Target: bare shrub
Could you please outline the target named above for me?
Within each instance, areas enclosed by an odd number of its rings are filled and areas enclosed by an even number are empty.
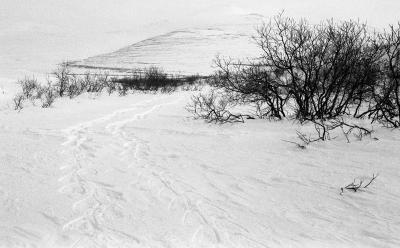
[[[291,141],[283,140],[282,141],[294,144],[296,144],[298,148],[304,149],[309,145],[314,142],[321,141],[330,140],[330,132],[329,126],[325,125],[325,123],[321,123],[317,122],[319,123],[314,123],[314,128],[316,132],[316,136],[307,135],[297,130],[296,131],[297,138],[300,142]]]
[[[110,86],[110,83],[109,83],[111,80],[109,76],[108,72],[106,72],[98,74],[97,79],[96,77],[98,83],[97,84],[97,88],[95,88],[96,91],[100,93],[106,88]]]
[[[47,108],[51,107],[57,97],[57,93],[55,88],[52,86],[50,82],[49,81],[48,85],[43,87],[43,91],[41,99],[42,103],[42,108]]]
[[[253,63],[245,64],[239,61],[235,62],[228,60],[217,58],[215,62],[219,70],[211,80],[211,84],[228,92],[231,97],[235,98],[238,103],[253,104],[260,106],[260,104],[267,105],[263,112],[263,116],[276,118],[280,119],[286,116],[284,106],[289,98],[285,88],[281,86],[278,76],[275,72],[268,67]]]
[[[57,69],[53,72],[54,77],[55,75],[56,81],[55,86],[57,90],[59,96],[62,97],[66,94],[69,88],[69,86],[71,78],[69,66],[67,62],[63,62],[65,63],[61,63]]]
[[[328,119],[349,113],[351,105],[361,98],[363,100],[369,85],[373,84],[378,74],[376,63],[380,57],[379,47],[368,33],[364,24],[352,21],[337,23],[330,21],[315,25],[310,25],[304,20],[297,21],[279,15],[258,29],[258,36],[256,40],[263,52],[260,65],[279,73],[275,80],[279,81],[279,85],[296,104],[296,119]]]
[[[87,73],[84,78],[85,84],[88,93],[89,92],[96,93],[100,93],[104,90],[103,89],[107,87],[109,79],[109,77],[108,73],[97,73],[93,74]]]
[[[14,106],[14,110],[18,110],[19,111],[23,109],[23,103],[25,99],[25,97],[23,93],[18,93],[20,94],[15,95],[13,99]]]
[[[68,72],[67,76],[68,80],[68,83],[63,94],[68,95],[71,99],[86,92],[91,93],[100,93],[106,88],[108,93],[110,94],[116,90],[114,80],[110,78],[108,72],[102,73],[93,73],[87,72],[84,74],[74,74]],[[59,82],[56,87],[60,90]],[[60,81],[58,78],[58,82]]]
[[[205,84],[209,84],[207,82],[209,78],[210,77],[202,77],[198,75],[192,75],[190,76],[185,76],[179,79],[181,82],[179,83],[181,91],[201,91],[203,88]]]
[[[23,107],[23,102],[27,99],[31,100],[33,104],[35,104],[35,100],[39,99],[42,103],[42,107],[45,108],[50,107],[56,99],[58,90],[59,88],[52,85],[50,79],[47,79],[49,83],[45,86],[41,85],[36,79],[31,79],[27,78],[19,81],[20,85],[21,85],[22,93],[17,94],[13,99],[14,105],[14,109],[20,111]]]
[[[38,92],[40,95],[40,85],[36,79],[34,78],[26,78],[22,80],[17,81],[20,86],[22,90],[22,93],[25,99],[33,100],[37,98],[38,98]]]
[[[83,93],[86,89],[83,82],[83,79],[75,75],[72,75],[69,80],[68,88],[67,90],[67,94],[71,99]]]
[[[261,52],[258,59],[246,62],[229,60],[217,58],[216,63],[218,70],[211,82],[214,86],[225,90],[235,97],[237,102],[250,103],[260,110],[259,106],[265,106],[263,110],[263,117],[281,119],[285,117],[293,117],[301,121],[316,120],[322,121],[350,114],[356,117],[361,117],[363,106],[373,103],[374,94],[377,90],[377,82],[381,80],[381,68],[380,64],[383,53],[379,36],[368,32],[365,24],[353,21],[340,22],[326,21],[314,26],[303,20],[297,21],[293,19],[278,15],[257,29],[258,34],[255,38]],[[324,131],[324,124],[316,122],[316,129],[320,131],[323,140],[328,133]]]
[[[106,86],[106,90],[109,95],[110,95],[114,92],[117,91],[117,84],[115,83],[115,79],[111,79],[107,81],[106,84],[107,84]]]
[[[208,93],[201,93],[197,95],[192,96],[191,101],[185,108],[197,118],[203,119],[210,123],[223,123],[244,122],[244,116],[240,114],[233,114],[227,109],[233,105],[224,97],[219,94],[214,90],[212,90]]]
[[[400,127],[400,23],[396,26],[390,26],[389,30],[381,33],[369,32],[365,24],[354,21],[337,22],[326,21],[314,26],[303,20],[296,21],[281,14],[275,17],[257,29],[258,34],[255,38],[261,52],[259,58],[245,62],[216,58],[217,71],[210,81],[211,85],[224,91],[230,100],[238,104],[246,104],[254,106],[254,114],[259,118],[270,118],[281,119],[287,117],[293,117],[301,122],[312,122],[318,137],[310,142],[331,139],[329,132],[339,127],[348,141],[351,133],[359,140],[372,132],[364,128],[338,120],[343,116],[350,115],[356,118],[368,118],[373,122],[379,122],[388,127]]]
[[[375,131],[373,129],[369,129],[355,124],[346,122],[342,117],[338,117],[330,120],[315,120],[307,121],[313,124],[315,132],[315,135],[307,135],[301,132],[296,130],[297,137],[300,142],[301,143],[297,142],[284,140],[283,141],[295,144],[300,148],[304,149],[304,148],[313,142],[331,140],[337,137],[331,138],[331,132],[337,129],[340,129],[345,137],[348,143],[350,143],[349,135],[353,134],[356,139],[360,142],[366,136],[371,138],[371,134]]]
[[[155,67],[151,67],[144,71],[145,72],[143,84],[142,86],[144,90],[156,90],[160,88],[163,88],[174,83],[174,80],[170,80],[166,74],[159,68]]]
[[[200,81],[197,81],[199,82],[193,84],[189,84],[189,88],[190,86],[192,87],[187,90],[191,91],[201,91],[204,87],[204,82]]]
[[[359,125],[346,123],[343,119],[344,118],[337,118],[333,120],[332,119],[330,126],[329,125],[329,130],[333,130],[337,128],[341,129],[348,143],[350,143],[349,135],[352,134],[360,141],[366,136],[371,137],[371,135],[374,131],[372,129],[368,129]]]
[[[262,101],[255,101],[253,104],[254,110],[252,111],[253,115],[260,119],[268,118],[270,111],[270,109],[267,104],[266,104]]]
[[[82,85],[85,90],[85,91],[90,92],[94,92],[96,87],[95,76],[95,75],[93,76],[90,72],[86,72],[83,78],[83,83]]]
[[[161,92],[166,93],[171,92],[176,90],[178,86],[184,85],[184,79],[181,79],[168,74],[164,73],[162,69],[155,67],[151,67],[146,69],[142,73],[142,71],[138,72],[134,72],[130,77],[126,77],[114,80],[116,83],[124,85],[128,89],[132,90],[147,91],[156,91],[160,90]]]
[[[121,96],[126,96],[129,90],[129,87],[122,83],[116,83],[116,89],[120,97]]]
[[[380,44],[380,50],[382,51],[383,55],[380,62],[381,66],[381,77],[375,88],[372,105],[370,103],[368,110],[360,115],[361,116],[367,115],[375,121],[380,122],[389,127],[400,127],[400,22],[395,26],[391,25],[388,31],[379,34]]]

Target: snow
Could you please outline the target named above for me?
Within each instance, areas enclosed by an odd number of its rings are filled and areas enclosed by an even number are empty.
[[[361,142],[354,139],[348,144],[342,135],[332,141],[313,143],[304,150],[282,140],[296,140],[295,130],[312,133],[312,126],[302,127],[290,121],[249,120],[243,124],[212,125],[192,118],[184,108],[193,92],[178,92],[168,95],[138,93],[124,97],[84,95],[73,100],[61,99],[51,108],[27,107],[19,113],[8,109],[0,111],[0,160],[1,164],[0,185],[0,247],[399,247],[400,219],[398,213],[400,192],[398,167],[400,156],[395,148],[400,140],[399,132],[377,127],[373,136],[379,139],[364,138]],[[369,177],[378,172],[378,177],[368,188],[358,192],[345,191],[342,196],[339,189],[359,177]]]
[[[133,69],[141,69],[153,66],[161,68],[168,73],[175,74],[196,75],[194,74],[207,75],[212,74],[215,70],[215,65],[213,61],[218,55],[224,58],[241,59],[248,59],[259,57],[259,49],[252,37],[256,36],[256,27],[262,23],[264,19],[261,15],[240,15],[230,24],[207,26],[199,28],[189,28],[177,30],[153,37],[144,40],[110,53],[103,54],[76,61],[71,65],[74,67],[83,68],[83,71],[95,68],[115,68],[120,71],[129,71]]]
[[[77,65],[125,68],[154,65],[162,67],[167,71],[188,74],[207,74],[213,71],[212,60],[217,55],[245,58],[257,56],[258,52],[251,40],[255,26],[263,20],[263,16],[249,13],[261,13],[268,18],[285,8],[285,14],[297,18],[307,16],[313,23],[329,17],[367,19],[369,25],[380,27],[397,21],[398,1],[371,1],[366,5],[360,0],[348,2],[345,9],[341,0],[326,2],[311,0],[304,1],[217,1],[142,1],[99,1],[58,0],[41,0],[34,4],[27,0],[4,0],[0,10],[0,247],[297,247],[400,247],[400,218],[399,151],[400,133],[374,125],[373,137],[348,143],[339,131],[331,141],[313,143],[303,150],[283,140],[296,141],[296,129],[310,135],[314,128],[289,121],[248,120],[243,124],[216,125],[193,119],[185,109],[193,92],[176,92],[168,95],[135,93],[124,97],[86,94],[73,99],[57,99],[53,107],[45,109],[27,104],[20,112],[12,110],[11,98],[17,91],[16,79],[34,75],[41,81],[62,60],[75,60]],[[380,174],[369,187],[356,192],[345,191],[342,195],[340,189],[357,179],[368,180],[375,172]],[[366,120],[358,124],[370,126]]]

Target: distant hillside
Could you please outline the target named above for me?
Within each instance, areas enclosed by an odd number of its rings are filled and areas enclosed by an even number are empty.
[[[136,68],[142,68],[152,66],[157,66],[162,68],[167,72],[171,73],[192,74],[210,74],[213,70],[213,60],[217,54],[225,57],[244,58],[255,57],[258,53],[258,49],[251,38],[255,33],[255,27],[261,23],[261,17],[258,15],[248,15],[242,20],[238,20],[239,23],[230,25],[221,25],[212,27],[184,29],[171,32],[150,38],[110,53],[100,55],[74,62],[72,66],[87,69],[100,68],[107,69],[115,68],[115,70],[124,71]]]

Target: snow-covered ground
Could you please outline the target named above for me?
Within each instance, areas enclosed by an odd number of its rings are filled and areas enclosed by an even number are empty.
[[[11,110],[0,110],[0,247],[316,247],[400,247],[400,241],[400,198],[399,171],[400,155],[397,148],[400,141],[400,132],[376,127],[373,136],[380,140],[367,138],[349,143],[341,136],[331,141],[314,143],[303,150],[281,140],[296,140],[295,129],[311,134],[311,129],[286,121],[249,120],[244,124],[215,125],[192,119],[184,108],[193,92],[177,92],[170,95],[148,94],[135,94],[124,97],[112,96],[91,97],[86,95],[73,100],[65,99],[58,100],[53,108],[27,107],[19,113]],[[340,193],[340,188],[360,177],[369,177],[378,172],[378,177],[365,191]]]
[[[194,75],[192,74],[209,75],[215,71],[215,66],[213,62],[217,55],[224,58],[241,59],[251,59],[259,57],[259,48],[253,38],[256,34],[256,27],[262,24],[265,19],[262,15],[238,15],[234,21],[230,24],[208,26],[196,28],[189,28],[177,30],[153,37],[144,40],[113,52],[95,56],[75,62],[71,66],[82,68],[83,71],[95,68],[115,68],[121,71],[129,71],[133,69],[140,69],[153,66],[161,68],[168,73],[177,74]]]
[[[243,17],[254,13],[258,13],[268,18],[284,10],[286,15],[295,18],[308,18],[313,24],[327,18],[334,18],[338,20],[357,19],[368,22],[371,27],[383,28],[398,21],[399,0],[369,0],[367,4],[362,0],[333,0],[329,1],[309,0],[298,1],[294,0],[193,0],[189,1],[181,0],[173,0],[169,1],[159,0],[134,1],[130,0],[84,0],[43,0],[32,2],[32,0],[2,0],[0,7],[0,84],[10,84],[5,78],[14,80],[29,76],[44,77],[54,69],[58,63],[68,60],[81,60],[101,54],[106,54],[147,39],[176,31],[188,31],[200,33],[200,38],[204,40],[204,32],[207,28],[216,29],[214,33],[228,33],[239,43],[232,48],[231,43],[219,43],[228,47],[218,48],[227,56],[241,52],[240,57],[248,56],[247,46],[243,47],[243,39],[236,39],[235,34],[243,34],[242,30],[221,30],[221,26],[226,25],[235,27],[243,23]],[[142,58],[161,58],[165,60],[165,54],[135,54]],[[199,54],[189,48],[185,52],[195,59],[197,57],[203,58],[205,54]],[[203,72],[205,66],[209,66],[211,61],[199,60],[199,73]],[[182,57],[182,52],[172,48],[173,56],[177,56],[180,60],[187,61],[186,57]],[[198,49],[208,56],[210,52],[215,51],[215,46],[211,45],[210,50]],[[215,44],[212,37],[207,43]],[[176,60],[178,66],[182,65],[181,61]],[[252,27],[245,32],[253,31]],[[178,71],[182,68],[171,68]],[[156,61],[149,61],[153,63],[161,63]],[[211,54],[212,59],[216,54]]]
[[[185,108],[193,92],[178,92],[168,95],[138,93],[124,97],[84,95],[74,99],[57,99],[53,107],[48,109],[28,105],[20,112],[12,110],[11,97],[19,90],[15,80],[34,75],[42,81],[62,60],[75,60],[78,65],[125,68],[154,65],[162,67],[168,72],[209,74],[212,70],[212,60],[216,54],[241,58],[257,56],[257,47],[250,42],[255,27],[264,18],[259,13],[268,18],[284,9],[287,15],[295,18],[306,17],[314,23],[326,18],[367,20],[370,26],[381,28],[398,20],[398,0],[345,1],[241,0],[146,1],[110,0],[40,0],[2,0],[0,7],[0,247],[230,247],[400,247],[400,173],[399,132],[375,126],[374,137],[348,143],[339,131],[337,138],[330,141],[313,143],[303,150],[283,140],[296,141],[296,130],[312,134],[312,128],[287,121],[248,120],[245,124],[212,125],[192,118]],[[357,179],[368,180],[375,172],[380,175],[367,189],[340,194],[340,188]]]

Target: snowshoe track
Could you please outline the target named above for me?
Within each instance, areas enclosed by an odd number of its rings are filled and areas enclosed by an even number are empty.
[[[132,165],[125,167],[117,164],[108,166],[98,166],[95,160],[102,146],[111,147],[113,151],[120,150],[117,154],[108,154],[125,161],[132,158],[133,163],[140,163],[140,151],[146,148],[145,141],[136,138],[131,135],[127,136],[123,129],[124,125],[144,118],[156,110],[170,104],[176,103],[176,101],[165,102],[160,97],[138,103],[129,108],[117,111],[103,117],[86,122],[64,130],[66,140],[63,144],[65,153],[71,154],[74,158],[74,163],[61,166],[64,176],[58,179],[62,185],[59,189],[60,193],[67,194],[72,198],[76,199],[71,208],[76,215],[62,226],[65,231],[78,232],[86,238],[78,240],[73,247],[83,247],[101,245],[111,246],[116,244],[120,245],[124,239],[127,246],[141,244],[140,239],[131,234],[123,233],[109,227],[111,222],[125,218],[124,213],[127,206],[123,190],[114,188],[113,183],[98,181],[101,176],[111,172],[111,168],[115,168],[112,173],[119,174],[126,173]],[[101,133],[104,140],[96,140],[95,134]],[[113,177],[116,181],[119,177]]]

